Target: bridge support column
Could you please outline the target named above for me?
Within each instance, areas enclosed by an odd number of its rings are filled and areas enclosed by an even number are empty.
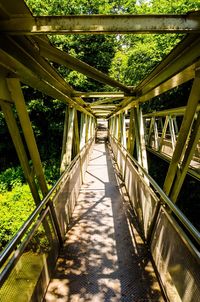
[[[38,205],[41,201],[37,188],[34,177],[33,171],[30,166],[29,163],[28,159],[22,140],[13,111],[12,105],[8,103],[1,100],[0,103],[9,131],[14,145],[21,165],[25,176],[25,178],[28,183],[34,200],[36,205]]]
[[[191,126],[193,122],[200,97],[200,75],[198,74],[194,79],[188,102],[183,119],[174,151],[166,177],[164,185],[164,190],[166,194],[170,196],[171,199],[175,202],[177,199],[179,193],[188,168],[189,163],[188,163],[191,158],[193,154],[193,147],[192,145],[196,143],[196,140],[199,136],[194,134],[190,137],[190,142],[188,145],[187,143],[188,137],[191,132]],[[181,171],[184,163],[184,172]],[[186,143],[188,146],[185,152],[185,148]],[[193,133],[198,129],[194,128]],[[198,120],[197,123],[198,126]]]
[[[39,153],[36,142],[31,124],[27,110],[20,83],[19,79],[15,78],[11,78],[7,79],[8,88],[10,92],[12,99],[14,102],[16,107],[20,122],[26,142],[33,164],[34,170],[38,180],[39,185],[41,189],[43,196],[45,197],[48,192],[47,184],[45,178]]]
[[[166,133],[169,121],[169,116],[166,116],[163,128],[162,129],[162,133],[159,143],[158,152],[161,152],[162,150],[162,148],[163,142],[166,136]]]
[[[80,127],[80,148],[81,150],[84,146],[86,141],[86,117],[85,113],[81,112],[81,116]]]
[[[125,119],[125,113],[119,115],[120,121],[120,141],[123,147],[125,148],[127,147],[126,144],[127,146],[126,139],[126,134]]]
[[[70,164],[72,156],[72,147],[74,131],[74,124],[75,108],[68,107],[66,108],[65,121],[64,128],[63,139],[61,165],[61,171],[62,173],[69,164]]]
[[[148,166],[146,149],[144,133],[144,124],[143,119],[142,112],[141,108],[137,107],[136,106],[133,110],[134,116],[135,134],[136,139],[137,157],[139,163],[147,172],[148,170]]]
[[[80,139],[79,134],[78,119],[77,111],[75,108],[74,117],[74,126],[73,141],[73,145],[74,149],[73,147],[74,152],[73,156],[76,156],[80,151]]]
[[[135,140],[135,136],[134,121],[133,116],[134,118],[134,112],[132,108],[130,111],[130,119],[129,124],[128,139],[127,146],[128,152],[132,155],[133,155]]]

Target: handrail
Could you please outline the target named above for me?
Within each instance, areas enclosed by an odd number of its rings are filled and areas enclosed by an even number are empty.
[[[22,226],[16,234],[1,253],[0,254],[0,266],[2,266],[6,261],[19,242],[26,232],[31,224],[32,224],[34,220],[41,212],[48,203],[50,200],[50,198],[54,191],[60,186],[63,179],[69,172],[77,161],[80,156],[81,158],[81,154],[83,150],[84,149],[94,141],[94,137],[90,138],[80,151],[71,162],[64,172],[62,174],[58,180],[48,193],[44,199],[42,201],[36,208]]]
[[[143,116],[144,118],[155,117],[164,117],[168,115],[179,116],[181,116],[185,114],[186,106],[182,106],[184,107],[179,107],[165,110],[157,111],[152,112],[144,114]],[[198,105],[196,111],[196,112],[200,111],[200,105]]]
[[[184,226],[189,232],[199,245],[200,243],[200,233],[192,224],[189,220],[182,212],[165,193],[156,182],[147,172],[136,160],[136,159],[132,157],[124,146],[114,137],[109,134],[112,139],[117,142],[117,144],[120,148],[125,150],[126,153],[131,160],[142,172],[156,191],[159,193],[162,200],[172,211],[181,222]]]

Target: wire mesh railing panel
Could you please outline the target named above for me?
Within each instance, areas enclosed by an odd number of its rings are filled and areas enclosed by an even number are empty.
[[[0,302],[17,301],[23,302],[34,301],[41,301],[43,294],[43,290],[47,285],[49,281],[51,270],[55,263],[57,257],[58,251],[58,242],[53,223],[49,211],[48,211],[38,227],[35,231],[27,245],[21,254],[20,258],[3,284],[0,291]],[[18,250],[16,250],[11,259],[15,258],[17,256]],[[26,234],[24,239],[26,239]]]
[[[157,206],[158,206],[158,199],[151,189],[147,186],[139,175],[138,172],[129,158],[127,158],[126,163],[125,183],[132,205],[137,215],[140,225],[146,239],[148,236],[148,234],[151,227],[152,222],[153,222]]]
[[[54,197],[53,202],[55,209],[62,237],[64,238],[69,226],[71,217],[73,212],[83,179],[85,173],[87,169],[89,158],[90,149],[92,146],[94,141],[92,141],[84,147],[70,170],[70,172],[63,181],[62,185],[57,193]]]
[[[63,239],[65,235],[69,225],[70,221],[79,192],[81,184],[80,163],[80,158],[74,165],[67,179],[64,183],[55,197],[53,201],[60,228]]]
[[[111,143],[113,152],[115,157],[121,173],[122,173],[127,191],[129,195],[132,205],[140,223],[141,229],[144,234],[145,238],[147,238],[150,229],[152,224],[158,203],[158,199],[151,189],[144,181],[140,176],[136,168],[131,160],[127,155],[128,154],[119,147],[113,139]]]
[[[198,302],[200,298],[200,281],[199,258],[191,252],[186,240],[185,241],[181,230],[174,219],[161,209],[159,213],[154,234],[153,234],[151,246],[152,255],[160,275],[161,280],[168,297],[170,301],[185,302]]]

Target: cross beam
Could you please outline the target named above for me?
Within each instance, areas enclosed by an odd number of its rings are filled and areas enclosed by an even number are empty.
[[[111,86],[120,89],[128,94],[131,92],[131,88],[126,86],[110,77],[102,72],[93,67],[78,59],[70,55],[69,54],[58,49],[45,42],[45,40],[35,37],[35,41],[39,44],[40,54],[45,57],[52,61],[65,66],[70,69],[75,70],[95,80],[100,82]]]
[[[0,23],[1,32],[12,34],[54,34],[100,34],[105,33],[109,34],[124,33],[178,33],[200,33],[200,15],[197,13],[188,13],[190,14],[168,15],[81,15],[77,16],[73,15],[69,16],[60,16],[20,17],[16,17],[9,20],[2,20]]]

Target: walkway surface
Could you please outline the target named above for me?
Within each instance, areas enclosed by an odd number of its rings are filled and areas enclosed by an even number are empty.
[[[164,301],[145,245],[142,240],[137,231],[137,225],[129,205],[127,195],[122,196],[123,190],[123,184],[115,174],[109,150],[104,142],[100,142],[94,146],[84,184],[82,186],[75,210],[71,227],[66,237],[65,243],[58,260],[54,277],[51,282],[46,294],[45,301],[50,302],[54,301],[59,302],[81,302],[85,301],[100,302],[106,301],[113,302],[120,302],[133,301],[137,302],[148,301]]]

